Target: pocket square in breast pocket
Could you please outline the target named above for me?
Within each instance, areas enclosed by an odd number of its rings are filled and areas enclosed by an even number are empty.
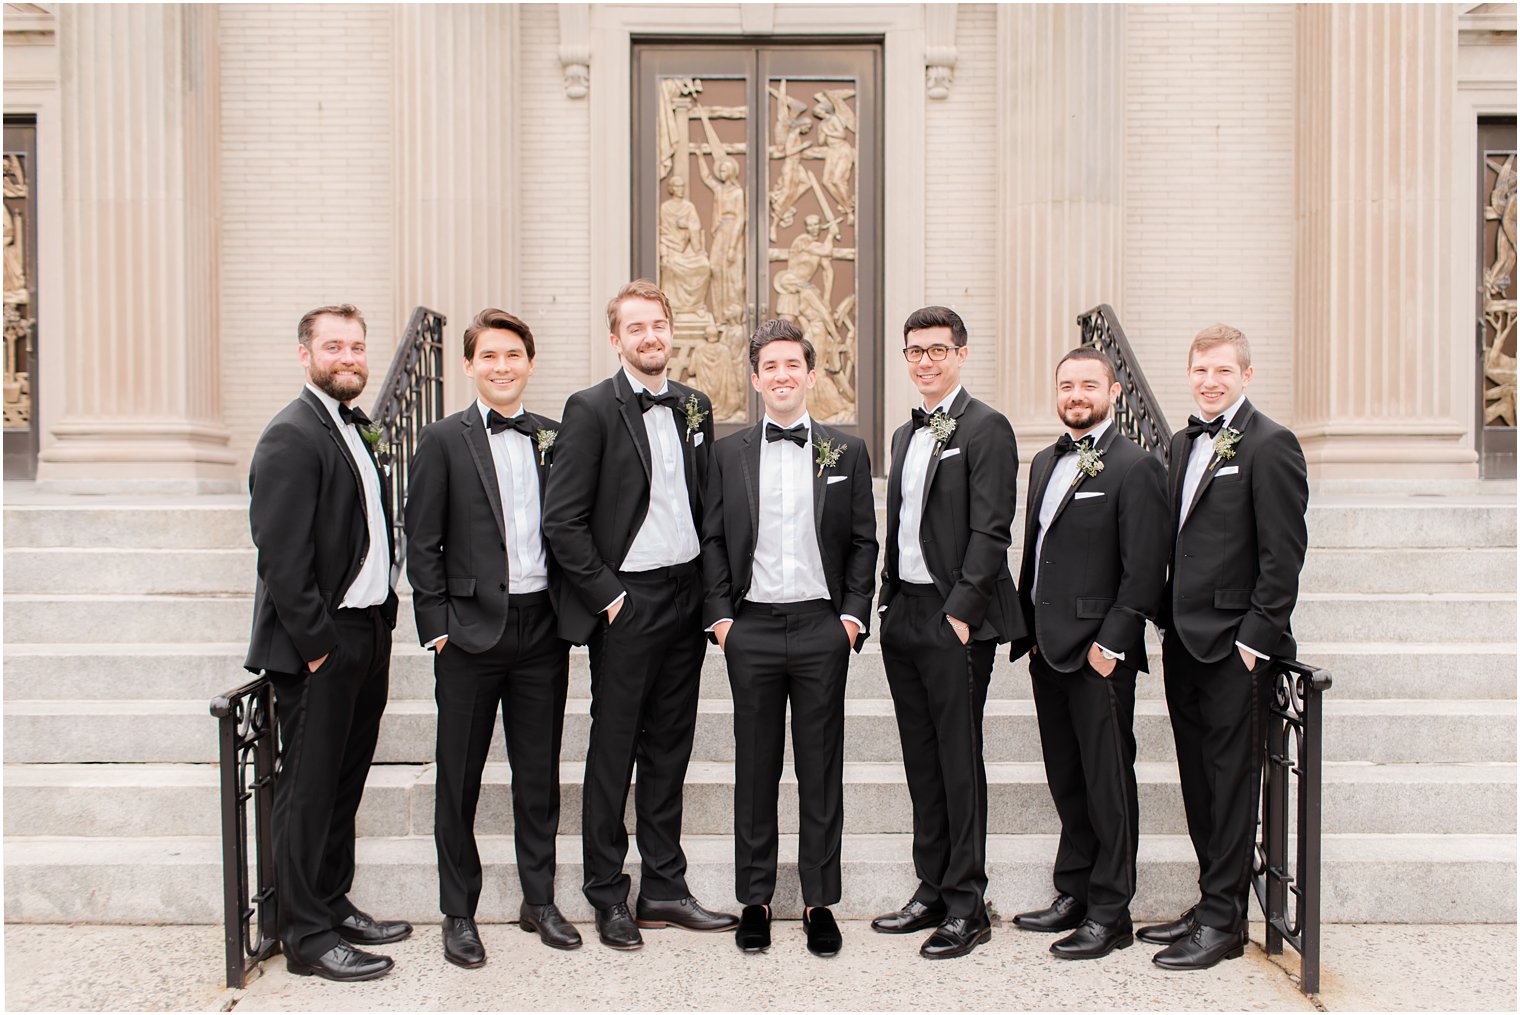
[[[693,436],[693,446],[700,446],[703,442],[705,435],[703,432],[698,431]]]
[[[831,476],[827,478],[827,484],[830,485],[846,481],[850,477],[846,476]]]
[[[1081,499],[1100,498],[1105,496],[1104,491],[1079,491],[1074,494],[1074,499],[1081,500]]]
[[[1217,471],[1216,478],[1239,474],[1239,466],[1232,465],[1219,468]]]
[[[941,460],[960,455],[962,449],[958,448],[948,448],[941,451],[940,456]]]

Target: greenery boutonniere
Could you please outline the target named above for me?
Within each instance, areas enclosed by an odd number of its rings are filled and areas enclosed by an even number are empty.
[[[842,442],[836,445],[829,439],[814,441],[816,456],[815,460],[818,467],[817,475],[821,476],[825,468],[833,468],[849,445]]]
[[[1093,443],[1079,442],[1077,448],[1079,474],[1074,478],[1073,486],[1083,473],[1090,478],[1095,477],[1105,468],[1102,458],[1106,453],[1106,449],[1098,450]]]
[[[557,437],[557,431],[550,429],[539,429],[536,433],[536,447],[539,454],[539,464],[544,466],[547,454],[553,446]]]
[[[941,409],[937,409],[929,418],[928,425],[931,437],[936,443],[934,454],[938,454],[955,431],[957,426],[957,420]]]
[[[1215,465],[1220,461],[1233,458],[1236,453],[1236,448],[1243,436],[1242,432],[1225,425],[1214,439]]]
[[[701,409],[700,402],[695,394],[690,394],[683,406],[686,424],[685,440],[689,442],[693,433],[700,429],[701,424],[705,420],[707,413]]]
[[[356,427],[362,438],[370,448],[375,457],[377,463],[388,475],[391,461],[389,446],[384,440],[385,434],[384,427],[377,422],[370,423]]]

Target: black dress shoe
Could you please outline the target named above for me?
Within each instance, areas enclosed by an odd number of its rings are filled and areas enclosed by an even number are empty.
[[[720,932],[734,929],[739,923],[739,917],[726,913],[716,913],[705,909],[695,898],[690,896],[676,900],[650,900],[640,896],[636,904],[638,927],[652,929],[674,926],[690,930],[706,932]]]
[[[486,963],[486,954],[473,918],[446,916],[442,923],[442,935],[445,956],[448,961],[463,968],[478,968]]]
[[[826,907],[814,907],[810,912],[804,911],[804,923],[807,934],[807,947],[810,952],[821,957],[830,957],[836,955],[842,946],[842,934],[830,910]]]
[[[596,924],[599,937],[602,943],[608,947],[618,950],[635,950],[643,947],[642,936],[625,902],[620,902],[610,907],[596,910]]]
[[[743,909],[735,936],[736,943],[739,948],[748,953],[762,952],[769,948],[771,941],[770,925],[771,917],[768,907],[763,905],[747,905]]]
[[[524,903],[520,907],[519,924],[524,932],[537,932],[542,942],[551,947],[563,950],[572,950],[580,947],[583,942],[576,928],[567,921],[553,903],[542,905],[531,905]]]
[[[943,907],[930,907],[913,898],[901,910],[874,918],[871,924],[873,930],[883,933],[898,934],[909,933],[933,926],[937,926],[945,920],[947,913]]]
[[[344,942],[340,943],[310,962],[300,960],[287,950],[286,955],[286,970],[296,976],[317,976],[330,980],[342,982],[364,981],[378,978],[388,973],[394,964],[391,958],[358,950]]]
[[[1016,914],[1013,918],[1014,924],[1022,929],[1043,932],[1055,932],[1072,930],[1082,925],[1086,915],[1086,906],[1074,897],[1063,893],[1058,895],[1047,909]]]
[[[335,929],[339,936],[350,943],[370,946],[398,942],[409,936],[413,930],[412,925],[404,921],[377,921],[367,913],[356,910],[353,914],[343,920]]]
[[[1117,949],[1129,948],[1133,943],[1132,924],[1127,920],[1121,925],[1105,925],[1086,919],[1074,932],[1053,943],[1049,951],[1058,958],[1075,960],[1100,958]]]
[[[1210,968],[1222,960],[1237,958],[1243,954],[1246,937],[1245,931],[1224,931],[1198,923],[1190,935],[1175,942],[1158,952],[1153,958],[1153,962],[1162,968],[1174,970],[1198,970]]]
[[[1135,935],[1138,939],[1150,943],[1168,945],[1189,936],[1196,925],[1194,917],[1195,910],[1191,907],[1178,918],[1169,922],[1140,928]]]
[[[920,952],[925,958],[936,959],[954,958],[968,954],[991,938],[991,926],[984,914],[978,918],[951,917],[945,920],[921,947]]]

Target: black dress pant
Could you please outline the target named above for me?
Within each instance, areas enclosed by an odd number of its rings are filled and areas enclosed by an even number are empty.
[[[736,899],[744,905],[769,905],[776,886],[778,839],[778,788],[783,764],[787,703],[790,698],[794,765],[798,781],[799,819],[798,869],[806,906],[832,906],[841,899],[842,784],[845,686],[851,642],[829,600],[783,604],[742,603],[726,638],[725,652],[733,696],[736,749],[735,816]]]
[[[930,907],[943,903],[951,917],[974,918],[983,914],[986,879],[987,789],[983,755],[982,723],[996,645],[991,639],[962,644],[944,616],[944,602],[933,586],[902,584],[880,624],[883,658],[897,719],[913,813],[913,858],[920,885],[913,898]]]
[[[686,859],[680,844],[684,781],[691,753],[706,640],[700,618],[702,588],[695,561],[646,572],[619,572],[628,593],[613,625],[602,622],[588,644],[591,673],[591,728],[586,760],[582,823],[585,895],[595,908],[606,908],[627,900],[630,880],[623,870],[629,842],[623,813],[636,765],[635,811],[637,841],[642,861],[640,895],[653,900],[674,900],[690,895],[685,879]]]
[[[1051,668],[1040,655],[1033,655],[1029,664],[1048,785],[1062,826],[1053,873],[1055,889],[1084,903],[1090,919],[1106,926],[1129,926],[1129,905],[1135,891],[1138,838],[1138,799],[1135,772],[1136,743],[1133,731],[1136,670],[1120,661],[1107,679],[1085,662],[1077,672],[1064,673]]]
[[[474,917],[482,887],[482,869],[473,829],[483,773],[499,710],[510,764],[516,859],[525,904],[542,905],[554,902],[555,842],[559,824],[560,789],[559,763],[568,677],[568,643],[557,637],[555,616],[547,592],[510,595],[505,629],[497,645],[483,653],[468,653],[447,643],[434,661],[437,708],[435,835],[439,869],[440,907],[445,916]]]
[[[379,607],[339,610],[334,615],[339,640],[316,672],[289,674],[268,672],[274,691],[280,739],[280,758],[275,781],[273,831],[281,940],[287,953],[308,962],[340,943],[334,928],[356,910],[347,897],[355,871],[355,819],[375,749],[381,718],[387,702],[391,631]]]
[[[1202,663],[1189,654],[1174,630],[1163,638],[1163,661],[1167,702],[1176,745],[1180,781],[1191,840],[1198,858],[1200,899],[1194,914],[1200,923],[1225,931],[1241,930],[1246,926],[1266,731],[1265,717],[1271,690],[1271,662],[1261,659],[1249,671],[1235,648],[1219,663]]]

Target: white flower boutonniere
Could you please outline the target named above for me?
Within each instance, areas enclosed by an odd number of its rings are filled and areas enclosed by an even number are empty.
[[[935,443],[934,453],[938,455],[957,428],[957,420],[942,409],[938,409],[929,416],[928,426],[931,436]]]
[[[1214,463],[1217,467],[1218,462],[1235,457],[1236,449],[1243,436],[1242,432],[1230,427],[1226,426],[1216,435],[1213,446],[1216,457]]]
[[[374,422],[356,427],[361,437],[370,448],[379,467],[389,476],[391,457],[389,446],[385,441],[385,430],[382,424]]]
[[[683,406],[686,424],[685,440],[689,443],[693,433],[699,430],[707,415],[705,411],[701,409],[700,402],[695,394],[690,394]]]
[[[1079,472],[1072,482],[1074,486],[1084,473],[1089,478],[1097,476],[1105,467],[1102,457],[1106,454],[1106,449],[1100,450],[1090,443],[1079,443],[1077,447]]]
[[[544,466],[547,454],[553,446],[557,437],[557,430],[541,429],[536,432],[536,447],[539,454],[539,464]]]
[[[816,454],[815,462],[818,466],[817,475],[821,476],[825,468],[833,468],[849,445],[842,442],[836,446],[829,438],[814,442]]]

